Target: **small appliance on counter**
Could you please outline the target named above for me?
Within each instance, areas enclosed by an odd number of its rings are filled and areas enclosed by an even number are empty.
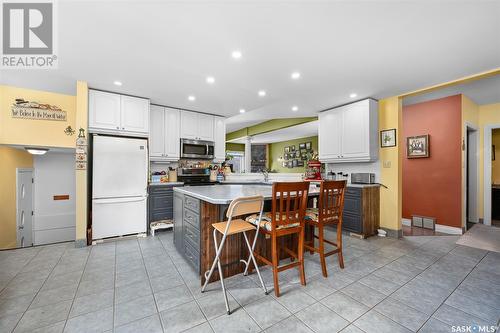
[[[351,183],[354,184],[372,184],[376,183],[375,178],[375,174],[373,173],[352,173],[351,176]]]
[[[321,167],[321,162],[317,160],[311,160],[307,162],[307,168],[306,168],[304,180],[309,181],[318,180],[322,180]]]

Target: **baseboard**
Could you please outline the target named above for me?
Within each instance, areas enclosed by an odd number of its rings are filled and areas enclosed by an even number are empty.
[[[456,227],[452,227],[444,225],[436,224],[435,227],[435,231],[437,232],[449,234],[458,235],[462,235],[463,233],[463,229],[461,228]]]
[[[410,226],[411,228],[412,223],[411,219],[403,218],[402,219],[402,225],[406,226]]]
[[[82,248],[87,246],[87,240],[85,239],[78,239],[74,241],[75,245],[75,248]]]
[[[397,238],[401,238],[403,237],[403,233],[402,229],[398,230],[391,229],[382,227],[379,228],[382,229],[386,231],[387,233],[386,237]]]

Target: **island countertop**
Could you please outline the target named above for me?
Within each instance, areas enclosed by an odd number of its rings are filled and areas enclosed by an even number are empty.
[[[272,199],[272,186],[268,185],[254,185],[246,184],[244,185],[215,185],[201,186],[179,187],[175,187],[174,191],[214,204],[229,204],[233,200],[238,197],[262,195],[266,199]],[[310,188],[309,195],[319,195],[319,188],[312,186]]]

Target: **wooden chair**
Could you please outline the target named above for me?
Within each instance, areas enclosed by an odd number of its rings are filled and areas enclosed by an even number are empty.
[[[314,235],[311,241],[305,243],[306,250],[319,253],[320,257],[323,276],[327,277],[326,261],[325,260],[326,257],[337,253],[340,267],[344,268],[342,249],[342,226],[344,199],[344,194],[346,186],[346,180],[341,181],[323,181],[320,186],[320,192],[318,204],[318,208],[311,208],[307,209],[306,218],[306,223],[318,228],[318,235]],[[324,238],[324,227],[327,225],[336,225],[337,241],[333,242]],[[336,247],[335,249],[329,252],[325,253],[325,242]],[[314,247],[315,237],[319,240],[318,248]]]
[[[303,253],[304,251],[304,232],[305,224],[304,219],[308,198],[309,183],[303,182],[287,182],[285,183],[274,183],[272,188],[273,192],[272,197],[272,209],[271,214],[267,213],[259,220],[255,219],[255,216],[250,216],[247,220],[254,224],[260,223],[260,231],[271,238],[271,260],[254,251],[254,256],[266,264],[272,266],[274,285],[274,289],[276,297],[280,296],[278,273],[291,268],[298,267],[302,286],[306,284],[305,278]],[[280,266],[279,263],[280,250],[279,243],[281,237],[295,235],[298,237],[298,248],[297,253],[285,246],[281,248],[295,260],[290,263]]]
[[[248,260],[240,260],[246,265],[245,270],[245,274],[251,261],[254,263],[258,276],[265,293],[268,293],[262,278],[253,253],[255,247],[260,225],[256,227],[252,224],[236,217],[257,213],[260,221],[262,214],[264,201],[262,196],[252,196],[250,197],[242,197],[234,199],[229,206],[226,215],[229,221],[214,223],[212,225],[214,242],[216,253],[213,263],[209,271],[205,272],[205,282],[201,290],[202,294],[203,293],[217,264],[224,297],[225,304],[228,316],[231,313],[228,302],[220,259],[227,236],[238,234],[242,233],[250,254]],[[246,231],[256,231],[252,244],[250,244]],[[220,245],[218,245],[217,238],[218,233],[222,235]]]

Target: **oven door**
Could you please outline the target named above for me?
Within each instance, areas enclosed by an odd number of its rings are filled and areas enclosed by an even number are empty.
[[[181,147],[182,151],[181,156],[183,158],[209,159],[213,159],[214,149],[214,143],[210,141],[191,140],[185,139],[181,139]]]

